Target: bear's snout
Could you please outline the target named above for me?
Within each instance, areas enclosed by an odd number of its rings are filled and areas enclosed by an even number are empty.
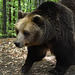
[[[18,48],[20,45],[20,43],[18,42],[14,42],[14,43]]]

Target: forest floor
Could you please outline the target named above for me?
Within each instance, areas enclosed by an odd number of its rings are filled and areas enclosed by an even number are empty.
[[[25,62],[27,54],[27,48],[25,47],[21,48],[17,48],[14,44],[14,40],[16,40],[14,38],[10,38],[8,39],[0,39],[0,75],[21,75],[21,72],[20,71],[22,66]],[[52,75],[48,73],[50,72],[47,72],[56,66],[55,65],[56,61],[54,56],[52,55],[51,54],[48,50],[46,57],[42,60],[42,61],[34,63],[30,71],[29,70],[29,75]],[[75,75],[75,66],[74,65],[70,67],[67,71],[65,75]]]

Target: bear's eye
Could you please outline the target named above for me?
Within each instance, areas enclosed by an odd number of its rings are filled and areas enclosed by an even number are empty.
[[[20,33],[18,32],[20,31],[16,30],[16,34]]]
[[[29,36],[31,34],[27,31],[25,31],[22,33],[26,36]]]

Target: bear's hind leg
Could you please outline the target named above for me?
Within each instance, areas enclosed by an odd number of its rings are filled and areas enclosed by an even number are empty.
[[[73,56],[72,52],[68,52],[70,51],[66,49],[67,50],[62,50],[58,49],[58,51],[60,52],[56,53],[56,61],[57,59],[56,67],[52,70],[49,72],[52,73],[54,75],[64,75],[67,69],[72,65],[73,57]],[[67,52],[66,53],[66,51],[67,51]]]
[[[49,72],[54,75],[64,75],[69,66],[67,66],[67,67],[62,64],[61,66],[61,63],[57,62],[56,67],[50,71]]]

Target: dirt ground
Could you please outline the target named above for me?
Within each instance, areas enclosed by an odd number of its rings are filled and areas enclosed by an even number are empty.
[[[12,38],[13,39],[10,38],[8,39],[0,39],[0,75],[21,75],[21,72],[20,71],[22,66],[25,62],[26,57],[27,55],[27,51],[26,47],[20,48],[20,49],[16,47],[15,48],[14,41],[16,39]],[[55,57],[50,54],[50,52],[48,52],[45,58],[41,61],[33,64],[33,66],[29,72],[29,75],[50,75],[52,74],[48,74],[50,73],[48,71],[55,67],[55,63],[56,63]],[[74,65],[70,67],[67,71],[65,75],[75,75],[75,66]]]

